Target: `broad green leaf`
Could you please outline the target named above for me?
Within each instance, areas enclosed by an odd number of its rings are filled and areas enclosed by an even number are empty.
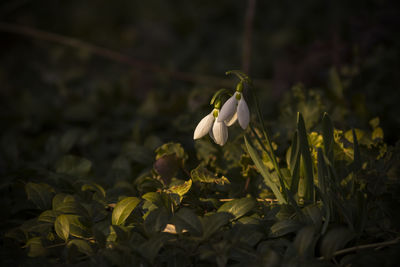
[[[309,145],[308,141],[307,136],[304,120],[301,114],[302,113],[298,113],[297,123],[298,129],[299,142],[301,155],[302,160],[301,161],[303,166],[302,167],[304,171],[305,187],[305,197],[307,200],[312,202],[314,199],[314,187],[313,172],[313,168]]]
[[[71,155],[67,155],[62,158],[56,163],[56,172],[78,177],[87,177],[92,168],[92,162],[87,159]]]
[[[25,246],[29,248],[28,256],[31,257],[37,257],[44,256],[47,254],[47,250],[43,247],[42,241],[40,237],[34,237],[30,239],[29,239],[26,244]]]
[[[69,236],[70,228],[69,221],[67,215],[63,215],[63,214],[57,217],[54,223],[55,230],[58,236],[65,241],[67,241]]]
[[[57,201],[53,201],[53,210],[57,211],[64,214],[75,214],[83,216],[87,218],[89,217],[89,215],[86,209],[76,200],[74,196],[70,195],[63,195],[64,197],[61,202],[61,197],[62,196],[58,197]]]
[[[180,143],[173,143],[172,142],[164,144],[156,149],[156,160],[162,157],[169,155],[174,155],[174,153],[179,160],[180,158],[182,165],[184,162],[188,157]]]
[[[134,197],[128,197],[118,202],[115,207],[112,214],[112,224],[116,225],[120,225],[123,224],[128,217],[139,203],[140,201],[138,198]]]
[[[210,237],[223,226],[229,223],[230,220],[233,219],[233,215],[229,213],[221,212],[219,212],[208,216],[204,216],[201,220],[202,224],[203,232],[202,240],[206,240]]]
[[[196,236],[201,236],[203,233],[203,228],[201,222],[198,217],[194,212],[187,208],[181,208],[174,216],[175,227],[176,227],[178,233],[182,232],[184,229]]]
[[[150,192],[143,195],[142,198],[154,204],[155,206],[165,208],[167,211],[172,212],[173,206],[173,202],[169,194],[168,194],[164,192]]]
[[[169,191],[182,197],[189,191],[192,185],[192,180],[188,180],[179,185],[170,186]]]
[[[295,220],[290,219],[286,219],[277,222],[271,226],[270,230],[273,237],[277,237],[285,235],[289,233],[297,232],[302,226],[303,225],[299,222]]]
[[[68,242],[67,247],[76,246],[80,252],[89,256],[93,254],[93,251],[88,241],[80,239],[73,239]]]
[[[303,227],[301,230],[299,230],[293,243],[299,257],[304,258],[310,257],[314,256],[314,252],[317,239],[316,230],[314,226],[312,225],[311,225]]]
[[[70,235],[75,237],[82,238],[88,238],[92,237],[92,233],[90,227],[90,222],[81,216],[69,214],[63,215],[66,216],[69,222],[69,231]]]
[[[334,228],[328,231],[324,237],[322,238],[320,246],[320,251],[322,255],[323,255],[325,259],[331,259],[336,251],[343,248],[352,238],[353,240],[354,234],[347,228],[341,227],[339,228]]]
[[[160,233],[160,234],[154,236],[142,244],[140,245],[139,249],[140,253],[152,263],[153,263],[158,253],[164,244],[166,242],[172,238],[174,238],[169,235],[164,233]]]
[[[104,198],[106,195],[106,193],[102,186],[99,185],[95,183],[89,183],[91,184],[86,184],[82,185],[81,190],[84,191],[92,191],[96,192]]]
[[[270,187],[274,194],[280,204],[286,204],[286,201],[279,189],[277,185],[274,182],[272,176],[266,168],[266,167],[256,151],[253,147],[248,140],[246,136],[244,138],[245,140],[245,144],[249,154],[256,166],[258,170],[261,174],[262,175],[267,186]]]
[[[218,209],[218,212],[226,212],[232,214],[234,217],[234,219],[237,219],[244,215],[253,209],[256,203],[254,199],[252,198],[242,198],[240,199],[235,199],[224,204]]]
[[[42,210],[46,210],[51,208],[51,204],[54,193],[54,189],[49,186],[49,185],[43,183],[39,184],[30,182],[25,185],[25,190],[28,197],[38,208]]]
[[[228,184],[230,184],[229,180],[225,177],[223,176],[219,178],[211,172],[204,167],[200,165],[197,168],[192,170],[191,173],[191,177],[194,182],[209,183],[213,183],[221,185]]]
[[[110,225],[109,227],[110,231],[108,237],[107,235],[106,241],[111,242],[120,242],[122,243],[127,241],[129,237],[129,229],[126,227],[122,225]]]
[[[47,210],[43,212],[42,212],[38,218],[38,221],[52,223],[54,223],[56,219],[60,214],[61,213],[53,210]]]
[[[150,211],[150,212],[146,217],[144,223],[144,227],[149,236],[154,235],[154,233],[156,233],[160,232],[164,229],[167,224],[169,220],[169,213],[163,208],[157,208],[157,209]]]

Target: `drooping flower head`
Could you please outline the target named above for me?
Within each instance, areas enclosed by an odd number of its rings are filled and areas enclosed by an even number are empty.
[[[250,119],[250,115],[248,107],[246,101],[245,101],[242,93],[243,89],[243,83],[239,81],[238,87],[237,85],[236,91],[225,103],[222,107],[219,115],[217,120],[220,122],[224,121],[228,127],[233,124],[237,119],[241,128],[246,129],[249,123]]]
[[[196,128],[194,132],[194,137],[193,135],[194,140],[201,138],[208,133],[215,143],[221,146],[225,144],[228,138],[228,132],[227,127],[224,121],[218,121],[219,114],[219,110],[220,102],[214,106],[215,107],[212,112],[205,116],[199,123]]]

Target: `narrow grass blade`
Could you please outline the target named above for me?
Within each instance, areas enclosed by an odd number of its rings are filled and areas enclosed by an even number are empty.
[[[246,136],[244,136],[245,142],[246,147],[250,156],[261,174],[263,176],[264,180],[268,187],[270,187],[274,194],[280,204],[286,204],[286,201],[284,197],[280,191],[277,185],[273,182],[271,174],[269,173],[261,159],[256,151],[249,141]]]
[[[289,162],[289,166],[291,174],[291,179],[290,192],[293,194],[297,193],[298,189],[300,174],[300,167],[299,169],[300,161],[300,154],[298,138],[297,130],[294,135],[292,140],[291,153]]]
[[[313,169],[312,162],[311,158],[309,145],[308,141],[307,136],[304,120],[301,114],[302,113],[298,113],[297,123],[298,129],[299,143],[302,160],[304,171],[305,180],[306,188],[306,194],[305,196],[307,201],[313,202],[314,200],[314,190]]]

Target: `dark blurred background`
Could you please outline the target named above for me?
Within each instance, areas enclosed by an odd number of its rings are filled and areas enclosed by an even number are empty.
[[[66,139],[68,151],[94,158],[117,154],[120,147],[119,143],[131,139],[138,144],[149,144],[150,148],[172,139],[193,147],[192,133],[196,124],[210,109],[208,103],[213,93],[222,86],[233,88],[236,80],[224,75],[226,70],[239,69],[248,72],[255,81],[266,120],[275,134],[294,126],[295,114],[300,109],[305,115],[306,121],[318,121],[324,111],[331,113],[337,127],[369,128],[368,121],[378,116],[383,127],[386,141],[395,144],[399,127],[400,43],[400,17],[398,0],[317,1],[313,0],[297,1],[181,1],[150,0],[144,1],[107,1],[16,0],[0,2],[0,87],[1,135],[3,165],[38,159],[40,154],[56,157],[51,147],[67,133],[78,138]],[[310,130],[314,124],[308,123]]]

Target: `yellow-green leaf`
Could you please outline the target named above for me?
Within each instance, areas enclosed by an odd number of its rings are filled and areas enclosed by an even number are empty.
[[[128,197],[118,202],[115,207],[112,214],[112,224],[115,225],[119,225],[123,224],[128,217],[139,203],[140,201],[138,198],[134,197]]]
[[[58,236],[65,241],[67,241],[69,236],[70,228],[70,226],[69,221],[67,216],[62,214],[57,217],[54,223],[55,230]]]

